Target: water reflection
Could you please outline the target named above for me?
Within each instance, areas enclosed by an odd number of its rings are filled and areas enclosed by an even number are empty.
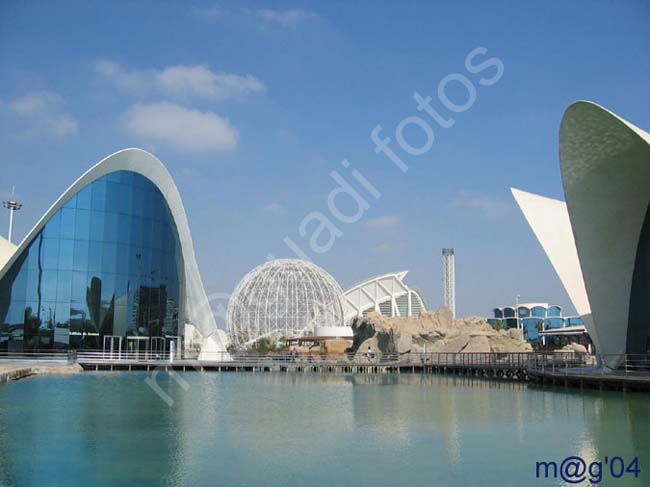
[[[522,384],[428,375],[366,375],[350,376],[295,374],[226,374],[193,372],[179,375],[183,383],[164,373],[157,378],[160,385],[175,401],[170,408],[144,384],[145,374],[133,373],[86,374],[67,378],[46,377],[23,381],[0,388],[0,485],[265,485],[289,487],[345,485],[406,486],[457,485],[557,485],[534,480],[534,464],[540,460],[560,460],[569,455],[580,455],[587,460],[601,459],[604,455],[645,458],[650,451],[650,403],[645,395],[606,393],[577,393],[535,389]],[[644,485],[643,479],[623,479],[616,485]]]

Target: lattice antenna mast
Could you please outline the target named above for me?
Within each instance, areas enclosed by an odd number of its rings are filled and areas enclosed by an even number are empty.
[[[455,263],[454,248],[445,248],[442,250],[443,268],[443,299],[444,305],[450,309],[454,319],[456,317],[455,300]]]

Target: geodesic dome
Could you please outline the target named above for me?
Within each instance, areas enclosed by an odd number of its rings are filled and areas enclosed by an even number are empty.
[[[282,337],[290,338],[307,334],[317,326],[339,326],[343,325],[342,289],[330,274],[321,268],[309,262],[296,259],[279,259],[267,262],[250,271],[239,283],[229,301],[228,310],[228,327],[234,343],[240,346],[252,344],[256,340],[263,337],[277,338]]]

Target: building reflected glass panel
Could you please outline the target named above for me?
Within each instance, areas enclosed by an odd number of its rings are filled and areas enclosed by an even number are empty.
[[[179,324],[183,262],[177,231],[165,199],[156,186],[142,175],[127,171],[117,171],[95,180],[72,197],[48,221],[0,281],[0,350],[43,350],[77,348],[102,348],[104,336],[116,335],[123,337],[175,337],[179,335]]]

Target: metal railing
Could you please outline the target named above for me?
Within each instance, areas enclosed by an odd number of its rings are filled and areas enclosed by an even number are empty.
[[[650,354],[593,355],[582,353],[565,352],[525,353],[413,353],[401,355],[397,353],[368,355],[364,353],[347,353],[339,355],[316,354],[268,353],[240,353],[215,352],[201,356],[203,363],[219,363],[234,366],[270,367],[280,365],[308,366],[312,365],[353,366],[369,365],[396,366],[504,369],[546,373],[557,375],[614,375],[650,377]],[[168,351],[121,351],[87,350],[81,351],[64,351],[32,352],[0,351],[0,362],[25,363],[76,363],[114,363],[118,362],[158,364],[180,361],[192,362],[198,359],[199,353],[181,350],[172,354]]]
[[[420,353],[406,355],[402,363],[406,364],[430,366],[465,367],[481,367],[492,368],[521,369],[525,368],[528,363],[531,353]]]
[[[307,354],[273,353],[264,354],[254,353],[229,353],[213,352],[215,353],[206,354],[201,358],[207,361],[222,362],[227,362],[228,364],[239,365],[265,366],[294,364],[299,365],[397,365],[401,362],[399,354],[376,354],[371,357],[361,353],[327,354]]]
[[[77,353],[77,362],[108,362],[123,361],[148,363],[171,362],[177,360],[181,360],[185,358],[181,352],[171,352],[167,350],[152,351],[150,350],[123,350],[119,351],[99,350],[79,350]]]
[[[596,355],[578,354],[572,358],[566,357],[556,359],[544,357],[534,354],[531,358],[528,368],[530,371],[563,376],[602,376],[606,375],[617,376],[627,376],[650,377],[650,354],[600,354]],[[548,354],[552,356],[557,354]]]

